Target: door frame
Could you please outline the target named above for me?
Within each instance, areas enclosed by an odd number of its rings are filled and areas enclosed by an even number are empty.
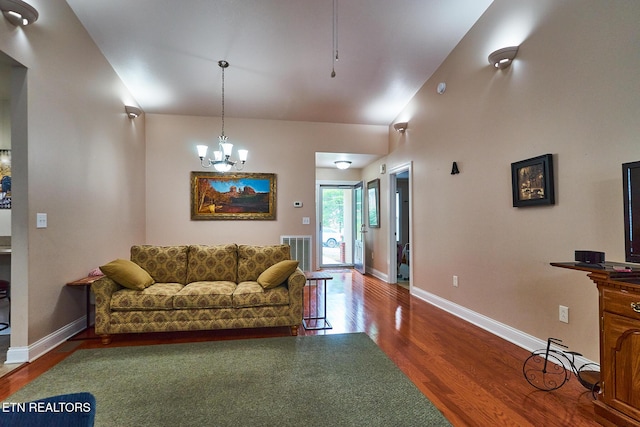
[[[338,187],[345,186],[354,187],[361,181],[323,180],[316,180],[316,201],[315,205],[316,211],[316,219],[314,237],[315,241],[316,241],[314,249],[316,253],[315,261],[318,268],[323,267],[322,256],[322,243],[319,238],[321,235],[322,207],[322,194],[321,187]],[[355,240],[355,229],[352,233],[353,239],[351,240]],[[335,264],[338,266],[342,266],[344,264]],[[352,264],[347,264],[348,266],[352,266]],[[353,248],[353,243],[351,245]]]
[[[388,199],[389,205],[389,222],[388,226],[389,234],[389,249],[388,247],[389,258],[388,262],[389,268],[389,283],[397,283],[397,247],[395,231],[396,205],[396,199],[395,195],[397,190],[397,175],[404,172],[408,172],[409,228],[409,242],[411,250],[409,252],[409,283],[410,291],[413,287],[413,268],[414,264],[413,259],[413,208],[413,202],[412,198],[413,192],[413,185],[412,162],[410,162],[400,164],[387,169],[389,182],[389,195]]]
[[[365,217],[365,190],[364,181],[361,181],[353,186],[354,193],[353,202],[354,233],[353,250],[353,259],[354,269],[364,275],[366,271],[366,241],[365,236],[367,232]],[[360,258],[361,263],[358,263],[356,258],[357,248],[356,242],[359,241],[361,245]],[[358,201],[360,204],[360,221],[358,221],[358,213],[357,207]],[[358,187],[360,190],[360,201],[356,195]],[[357,226],[358,222],[360,223],[360,230]],[[360,236],[360,240],[356,239],[359,234]]]

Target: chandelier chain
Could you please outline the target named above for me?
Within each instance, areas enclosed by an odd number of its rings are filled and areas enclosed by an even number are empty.
[[[335,69],[335,63],[339,60],[338,47],[338,7],[337,0],[333,0],[333,5],[332,28],[333,43],[332,50],[332,65],[331,78],[335,78],[336,74]]]
[[[221,115],[222,121],[222,130],[221,134],[223,137],[225,136],[224,131],[224,127],[225,121],[224,123],[225,111],[225,68],[226,68],[224,64],[221,64],[222,72],[222,117]]]

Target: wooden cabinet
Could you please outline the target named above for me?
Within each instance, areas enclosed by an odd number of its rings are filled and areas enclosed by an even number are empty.
[[[605,282],[600,281],[598,285],[600,300],[601,328],[601,366],[603,385],[603,393],[596,406],[596,414],[612,422],[617,426],[629,425],[634,426],[640,426],[640,278],[638,279],[611,279]],[[623,414],[633,419],[625,421]],[[618,411],[621,417],[609,417],[609,415],[617,415]]]
[[[615,263],[605,263],[605,269],[590,268],[570,263],[551,263],[555,266],[587,271],[589,278],[595,282],[599,290],[601,393],[595,403],[595,411],[599,423],[609,427],[640,427],[640,268],[633,266],[631,271],[625,272],[615,271],[613,267],[622,265]]]

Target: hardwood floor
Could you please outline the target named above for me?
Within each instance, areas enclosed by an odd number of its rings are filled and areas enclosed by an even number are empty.
[[[366,332],[416,385],[442,412],[454,426],[600,426],[594,419],[593,399],[574,377],[560,389],[552,392],[537,391],[524,380],[522,373],[522,363],[530,353],[410,295],[406,288],[387,284],[369,276],[362,276],[357,271],[331,271],[333,278],[327,285],[327,317],[333,327],[329,330],[307,330],[300,328],[299,335],[309,335]],[[289,328],[150,334],[115,335],[111,346],[146,345],[194,341],[257,338],[289,335]],[[79,341],[69,341],[36,360],[0,379],[0,401],[4,399],[78,349],[101,347],[100,340],[88,339]],[[91,338],[93,334],[89,331],[85,336]]]

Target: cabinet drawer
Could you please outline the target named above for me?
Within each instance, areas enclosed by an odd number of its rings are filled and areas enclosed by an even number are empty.
[[[608,312],[618,314],[626,317],[638,319],[640,320],[640,294],[636,293],[632,293],[620,290],[613,290],[605,288],[602,291],[603,310]]]

